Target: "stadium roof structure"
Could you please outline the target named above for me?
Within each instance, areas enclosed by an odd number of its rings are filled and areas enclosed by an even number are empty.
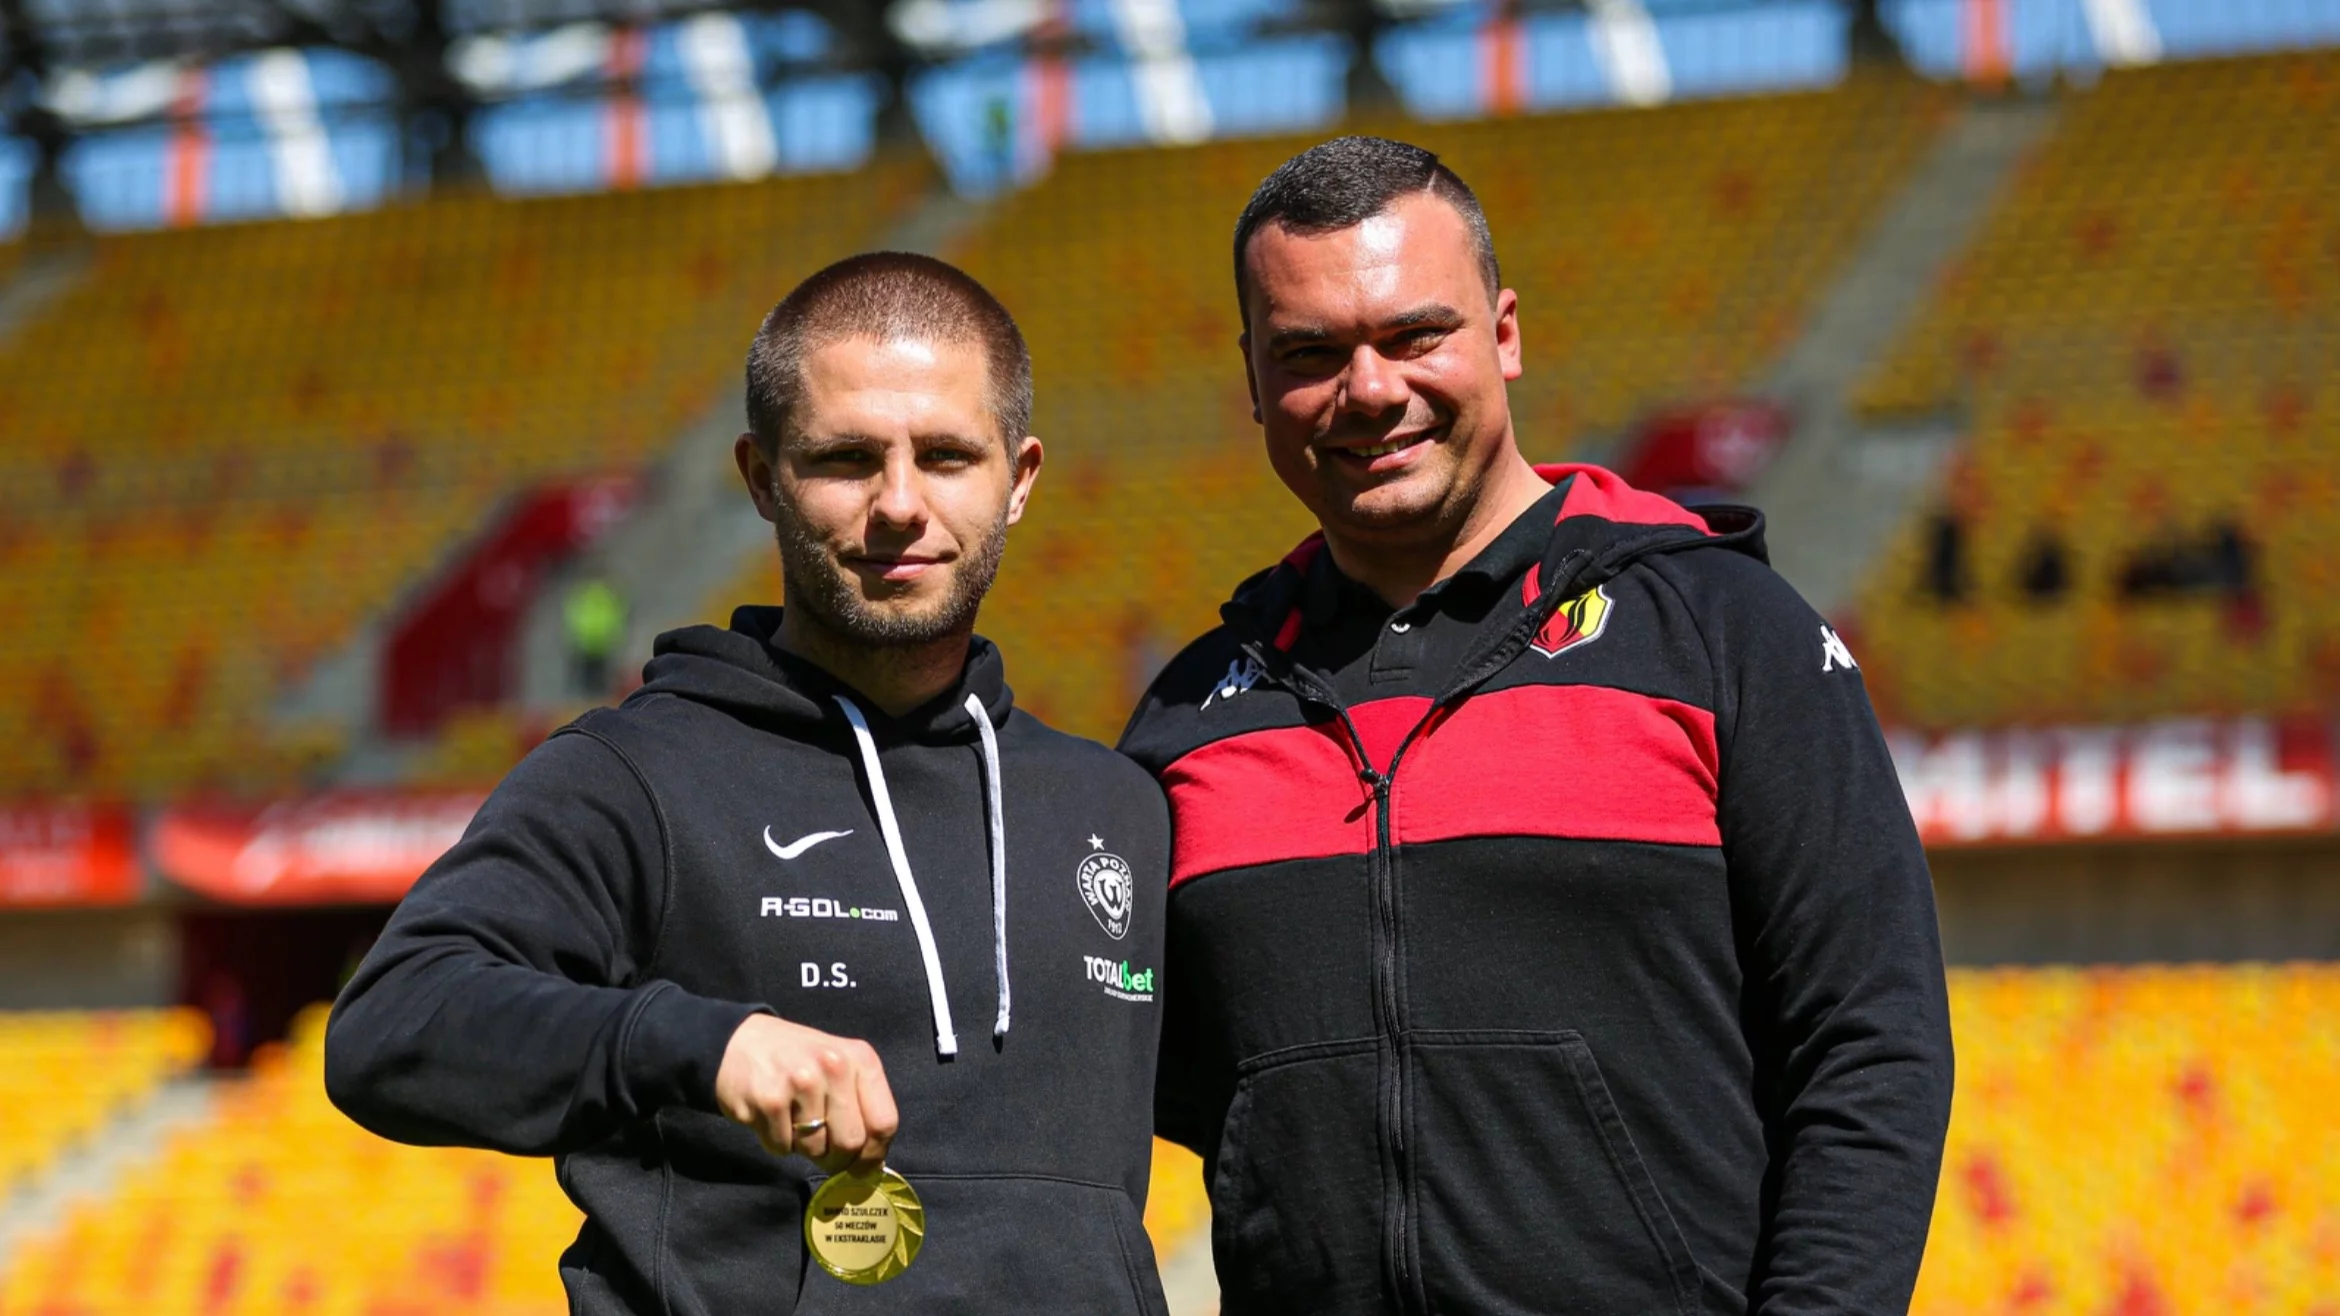
[[[523,100],[593,99],[650,86],[640,58],[624,59],[624,34],[705,20],[702,47],[736,87],[752,93],[844,74],[872,80],[877,141],[918,143],[908,88],[919,71],[973,57],[1118,54],[1140,60],[1162,51],[1315,37],[1346,47],[1345,104],[1389,107],[1398,99],[1372,53],[1383,34],[1409,24],[1474,16],[1496,19],[1602,8],[1598,0],[1114,0],[1109,6],[1082,0],[286,0],[0,0],[0,129],[32,147],[31,209],[34,216],[76,213],[61,164],[75,139],[182,121],[190,113],[186,74],[238,56],[262,59],[253,109],[311,121],[363,115],[392,122],[413,183],[471,182],[483,176],[473,129],[483,109]],[[344,52],[367,65],[366,90],[320,96],[289,52]],[[739,21],[755,15],[809,20],[819,39],[789,44],[749,38]],[[1872,22],[1877,0],[1851,0],[1856,49]],[[268,105],[272,85],[284,87],[284,103]]]
[[[762,83],[844,68],[879,72],[896,89],[918,56],[893,33],[883,6],[836,0],[719,4],[704,0],[0,0],[0,98],[11,131],[34,144],[41,156],[35,173],[36,202],[58,203],[57,164],[66,143],[78,133],[169,120],[173,112],[168,64],[198,64],[237,54],[287,48],[336,48],[372,61],[390,75],[392,109],[432,146],[430,175],[434,180],[465,179],[477,174],[464,129],[473,109],[506,96],[599,93],[611,79],[602,65],[581,65],[552,85],[522,86],[473,77],[479,41],[591,23],[620,27],[653,24],[716,11],[805,11],[819,16],[833,34],[826,54],[802,67],[771,60],[755,71]],[[87,94],[87,70],[141,63],[158,69],[144,88],[100,98]]]

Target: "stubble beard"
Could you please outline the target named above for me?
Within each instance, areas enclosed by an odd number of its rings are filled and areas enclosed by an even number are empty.
[[[782,570],[785,607],[801,610],[823,630],[856,647],[874,650],[912,649],[971,633],[982,601],[992,585],[1003,559],[1008,527],[1004,506],[997,521],[970,553],[963,554],[952,567],[948,590],[940,601],[916,611],[874,604],[861,596],[854,578],[797,518],[784,512],[773,521]]]

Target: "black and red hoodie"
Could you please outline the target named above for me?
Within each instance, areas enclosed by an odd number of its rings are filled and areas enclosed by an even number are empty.
[[[1929,873],[1858,672],[1837,636],[1765,562],[1759,515],[1743,509],[1686,510],[1592,466],[1539,467],[1555,488],[1466,567],[1396,611],[1340,572],[1316,538],[1241,587],[1216,628],[1174,659],[1139,705],[1121,746],[1166,785],[1175,825],[1157,1130],[1206,1156],[1226,1313],[1887,1312],[1906,1308],[1927,1234],[1952,1086],[1951,1039]]]

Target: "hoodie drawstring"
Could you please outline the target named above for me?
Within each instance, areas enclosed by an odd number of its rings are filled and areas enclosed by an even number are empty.
[[[1007,950],[1006,857],[1002,782],[996,734],[979,696],[970,694],[964,704],[979,730],[985,777],[995,938],[995,966],[998,1002],[994,1028],[994,1039],[1005,1039],[1010,1027],[1010,983]]]
[[[833,697],[853,729],[883,839],[918,942],[928,984],[937,1053],[945,1058],[957,1055],[957,1040],[933,931],[909,863],[873,737],[863,713],[850,699],[840,694]],[[1005,1038],[1009,1023],[1009,986],[1006,951],[1005,845],[1000,773],[995,733],[978,697],[969,696],[968,707],[980,729],[984,763],[995,927],[995,962],[998,979],[999,1006],[994,1036]]]

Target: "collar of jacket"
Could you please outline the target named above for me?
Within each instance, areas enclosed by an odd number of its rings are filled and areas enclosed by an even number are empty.
[[[1572,594],[1613,578],[1637,558],[1691,548],[1725,548],[1767,561],[1763,517],[1753,508],[1719,504],[1687,509],[1662,496],[1635,488],[1606,468],[1580,462],[1536,465],[1537,474],[1557,488],[1564,486],[1540,560],[1528,567],[1522,592],[1532,606],[1548,581],[1565,580]],[[1308,578],[1326,546],[1320,530],[1305,539],[1273,567],[1246,580],[1221,610],[1222,619],[1243,638],[1263,641],[1288,654],[1310,622]],[[1579,565],[1572,570],[1565,565],[1580,553]]]

